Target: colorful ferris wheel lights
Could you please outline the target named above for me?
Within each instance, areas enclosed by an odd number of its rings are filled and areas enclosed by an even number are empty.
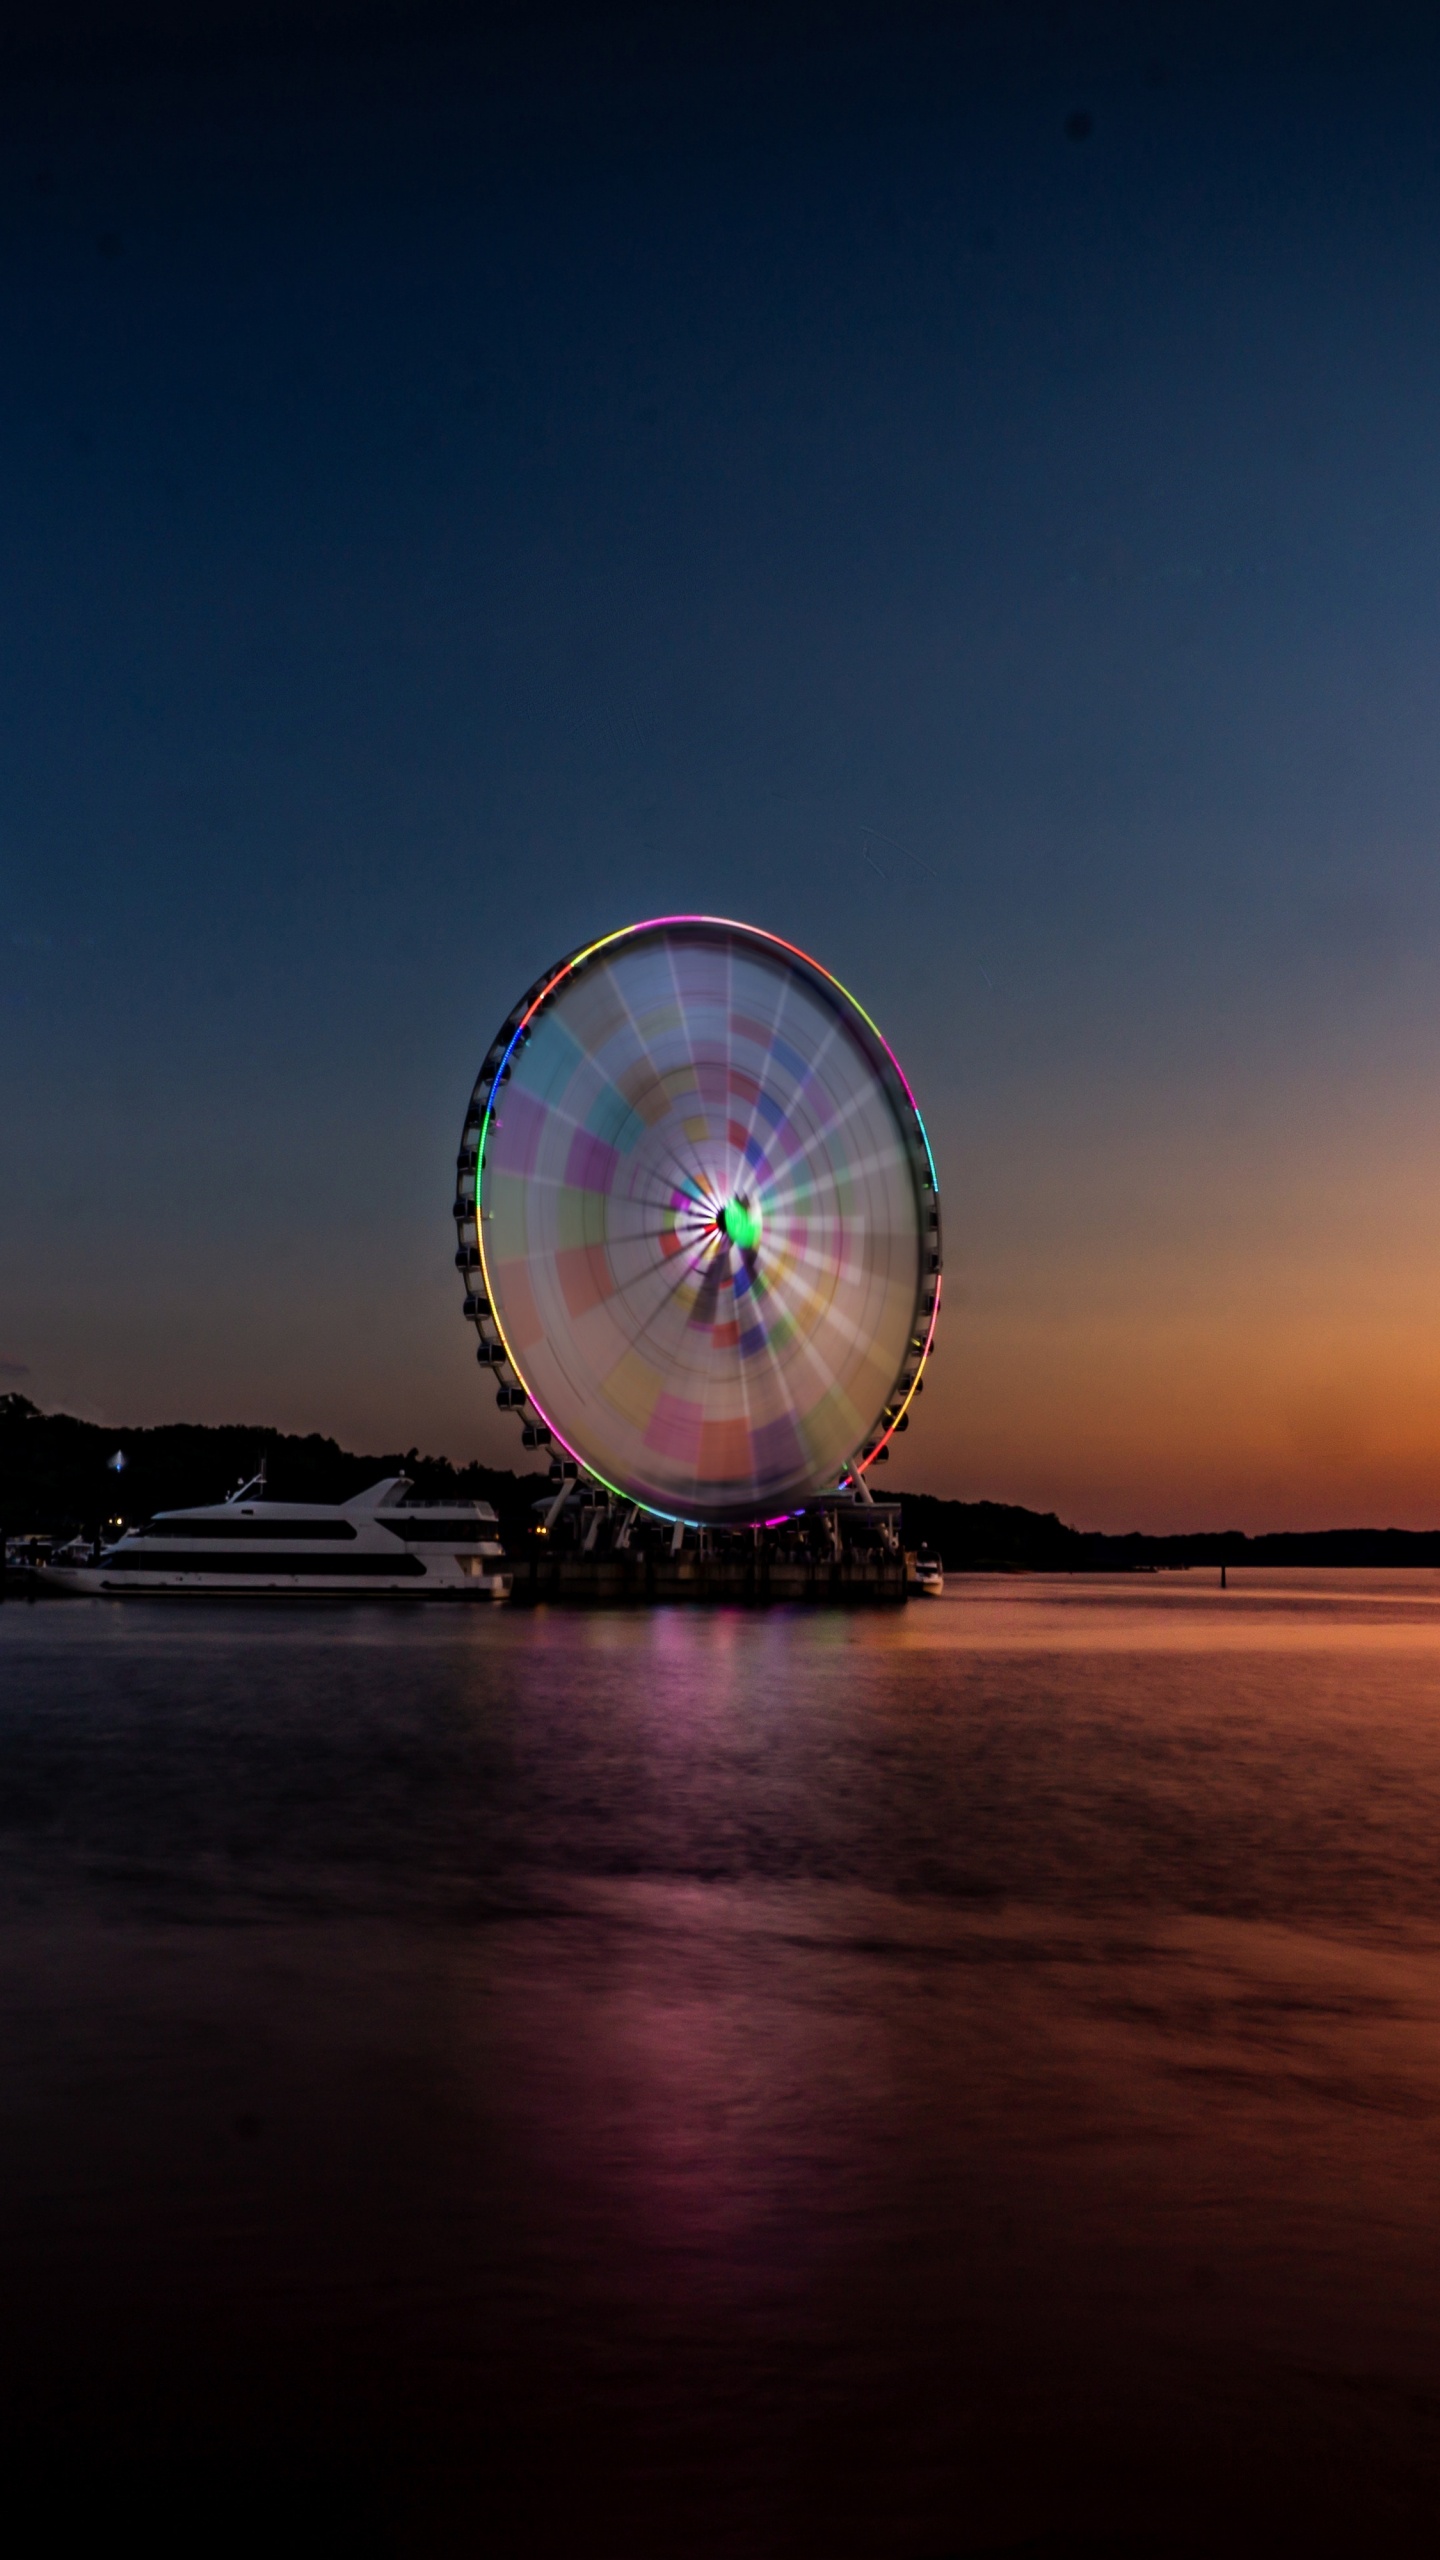
[[[939,1195],[929,1143],[909,1085],[877,1027],[836,979],[792,944],[727,919],[671,916],[602,936],[545,976],[505,1026],[477,1080],[461,1153],[462,1268],[480,1265],[481,1357],[508,1363],[518,1386],[507,1395],[598,1484],[671,1520],[781,1520],[804,1498],[875,1462],[912,1402],[939,1315]]]

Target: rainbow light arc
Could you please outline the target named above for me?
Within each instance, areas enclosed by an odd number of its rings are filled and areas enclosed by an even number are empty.
[[[552,1439],[578,1469],[618,1500],[668,1522],[694,1528],[706,1525],[684,1512],[666,1510],[615,1483],[570,1443],[536,1395],[506,1333],[486,1251],[483,1185],[485,1161],[497,1096],[515,1052],[536,1016],[565,981],[607,949],[666,928],[706,927],[732,933],[791,955],[839,994],[883,1050],[906,1097],[923,1145],[931,1190],[938,1204],[941,1189],[928,1132],[912,1087],[894,1051],[877,1024],[842,981],[798,945],[768,931],[727,918],[704,915],[666,915],[618,928],[572,953],[533,991],[515,1025],[489,1083],[476,1146],[474,1232],[490,1315],[504,1355],[530,1407]],[[861,1460],[851,1460],[842,1472],[841,1482],[868,1473],[900,1428],[917,1393],[936,1337],[942,1291],[942,1273],[933,1273],[933,1301],[913,1380],[886,1429]],[[784,1510],[761,1524],[771,1528],[798,1514]],[[723,1208],[711,1222],[720,1233],[726,1233]]]

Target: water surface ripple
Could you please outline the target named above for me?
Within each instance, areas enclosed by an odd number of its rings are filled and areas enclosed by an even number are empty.
[[[131,2518],[157,2548],[498,2554],[789,2555],[1268,2551],[1433,2551],[1440,2499],[1440,1576],[1239,1573],[1222,1595],[1209,1577],[962,1582],[903,1613],[513,1613],[76,1603],[0,1609],[0,2286],[0,2428],[11,2500],[41,2549]]]

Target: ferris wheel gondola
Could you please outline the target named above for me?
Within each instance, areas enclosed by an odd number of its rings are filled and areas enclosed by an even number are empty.
[[[636,924],[577,951],[538,981],[495,1038],[473,1090],[457,1165],[458,1258],[481,1363],[496,1374],[498,1402],[521,1415],[529,1445],[557,1444],[590,1479],[648,1510],[686,1522],[771,1521],[871,1467],[906,1423],[938,1321],[942,1271],[938,1185],[922,1118],[892,1051],[857,1002],[817,963],[779,937],[724,919],[685,916]]]

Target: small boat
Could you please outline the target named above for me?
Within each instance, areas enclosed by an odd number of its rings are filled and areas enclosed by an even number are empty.
[[[39,1532],[12,1534],[0,1540],[0,1592],[9,1587],[18,1592],[33,1591],[38,1571],[50,1558],[53,1543],[48,1533]]]
[[[927,1546],[923,1546],[908,1558],[907,1589],[919,1596],[939,1597],[944,1594],[944,1573],[942,1563]]]
[[[404,1475],[381,1480],[342,1506],[267,1501],[263,1472],[220,1504],[158,1514],[96,1551],[80,1540],[34,1569],[39,1588],[56,1593],[111,1596],[302,1597],[374,1596],[504,1602],[513,1586],[492,1506],[479,1501],[420,1501]]]

